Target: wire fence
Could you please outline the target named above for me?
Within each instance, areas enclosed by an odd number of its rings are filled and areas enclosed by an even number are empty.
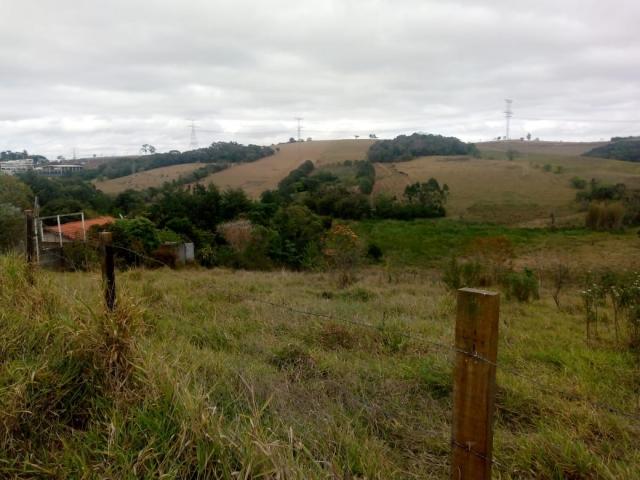
[[[419,333],[397,332],[404,338],[408,340],[418,340],[430,346],[447,352],[464,355],[476,361],[487,363],[501,371],[515,376],[532,383],[539,391],[551,395],[556,395],[566,398],[575,397],[575,393],[552,386],[540,384],[540,379],[519,371],[512,367],[495,362],[483,357],[476,352],[463,350],[434,340]],[[241,301],[249,301],[268,306],[292,313],[351,325],[374,330],[380,332],[381,325],[327,313],[308,310],[284,303],[275,302],[252,295],[234,293],[209,285],[208,288],[216,290],[229,298],[235,298]],[[611,405],[601,402],[592,401],[586,398],[579,399],[597,409],[601,410],[640,422],[640,414],[624,411]],[[171,266],[161,261],[130,249],[114,245],[114,248],[136,255],[144,260],[170,268]],[[413,316],[412,320],[420,320]]]
[[[459,355],[463,355],[477,362],[483,362],[503,372],[524,380],[535,386],[538,391],[551,396],[559,396],[563,398],[571,398],[585,403],[595,409],[626,418],[635,422],[640,422],[640,414],[633,412],[625,411],[603,402],[591,400],[585,397],[575,398],[576,394],[560,388],[540,383],[542,379],[524,373],[512,367],[492,361],[480,355],[474,351],[468,351],[435,340],[417,332],[401,331],[397,333],[407,340],[424,344],[442,351]],[[235,300],[245,302],[252,302],[282,311],[314,318],[322,322],[328,321],[346,324],[380,332],[384,324],[376,324],[346,316],[315,311],[282,302],[276,302],[254,295],[236,293],[211,285],[206,285],[209,289],[214,290],[227,297],[229,301]],[[133,255],[145,262],[172,269],[171,265],[137,251],[117,245],[113,245],[113,249]],[[451,440],[451,448],[459,448],[495,465],[501,467],[501,463],[473,450],[470,446]],[[355,398],[361,408],[368,409],[372,406]],[[515,414],[519,414],[497,403],[497,408]],[[49,252],[64,261],[65,256],[54,252]],[[66,292],[76,299],[78,291]],[[434,437],[440,438],[442,434],[434,431]],[[413,316],[411,320],[420,320]]]

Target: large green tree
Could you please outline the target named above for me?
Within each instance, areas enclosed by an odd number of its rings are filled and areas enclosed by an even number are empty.
[[[20,245],[24,237],[24,222],[22,210],[29,208],[32,203],[33,195],[30,189],[23,183],[14,177],[0,174],[0,251],[7,251]]]

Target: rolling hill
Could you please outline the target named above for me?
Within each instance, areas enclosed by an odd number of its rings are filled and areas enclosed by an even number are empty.
[[[631,187],[640,188],[640,164],[614,160],[580,156],[603,142],[573,142],[511,141],[507,142],[486,142],[477,144],[483,158],[464,156],[440,156],[420,157],[407,162],[376,164],[376,181],[373,194],[386,193],[401,196],[407,184],[435,177],[440,183],[448,184],[451,191],[448,204],[449,216],[466,219],[511,224],[547,221],[552,212],[559,221],[572,220],[578,208],[574,200],[577,191],[571,187],[570,178],[580,177],[588,181],[593,178],[606,183],[624,183]],[[276,154],[250,163],[238,164],[204,178],[198,183],[205,184],[213,183],[221,188],[242,188],[252,197],[256,198],[265,190],[275,188],[280,180],[304,161],[311,160],[319,167],[346,160],[364,159],[373,140],[348,140],[317,141],[277,145]],[[193,163],[155,169],[128,176],[96,183],[97,188],[107,193],[116,194],[129,188],[142,189],[176,179],[199,168],[203,164]],[[505,153],[511,149],[517,152],[515,160],[509,161]]]
[[[640,166],[629,162],[578,156],[594,147],[594,143],[538,142],[490,142],[477,144],[482,153],[482,158],[463,157],[422,157],[409,161],[390,164],[376,164],[376,180],[374,195],[382,192],[401,196],[407,184],[419,181],[425,181],[432,177],[449,186],[451,191],[448,204],[449,216],[460,218],[501,223],[516,224],[549,218],[552,213],[558,218],[571,219],[578,207],[574,201],[576,190],[571,187],[570,179],[577,176],[589,180],[594,178],[605,183],[624,183],[630,187],[640,188]],[[506,151],[511,148],[520,152],[512,162],[506,158]]]
[[[243,188],[251,197],[258,197],[263,191],[275,188],[280,180],[306,160],[311,160],[318,166],[349,160],[360,160],[365,158],[368,149],[375,140],[364,139],[360,140],[340,140],[318,141],[284,144],[278,145],[276,154],[251,163],[236,165],[211,175],[198,182],[204,184],[213,183],[221,188]]]
[[[129,175],[112,179],[94,182],[96,188],[108,194],[112,194],[116,195],[128,189],[141,190],[151,187],[159,187],[166,182],[176,180],[180,177],[201,168],[204,164],[200,163],[187,163],[152,169]]]

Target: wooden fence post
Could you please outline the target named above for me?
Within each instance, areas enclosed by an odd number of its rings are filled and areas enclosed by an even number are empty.
[[[101,232],[99,236],[102,252],[102,273],[104,292],[105,304],[109,312],[115,310],[116,298],[115,271],[114,256],[114,250],[112,244],[112,233],[108,232]]]
[[[35,231],[34,226],[34,216],[32,210],[25,210],[26,242],[27,277],[29,284],[33,285],[35,280],[34,275],[34,266],[36,254],[35,251],[34,235]]]
[[[482,290],[463,288],[458,291],[458,297],[455,339],[456,357],[453,392],[452,451],[451,478],[457,480],[487,480],[491,479],[494,404],[495,400],[495,385],[499,316],[499,294]]]

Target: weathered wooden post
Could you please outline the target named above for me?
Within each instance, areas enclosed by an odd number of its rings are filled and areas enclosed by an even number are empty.
[[[115,310],[116,298],[115,271],[114,256],[114,250],[112,244],[112,232],[101,232],[99,235],[100,243],[102,251],[102,273],[104,292],[105,304],[109,312]]]
[[[36,254],[35,250],[34,235],[35,231],[34,224],[34,216],[32,210],[25,210],[26,242],[27,277],[29,284],[33,285],[35,281],[34,272],[34,267]]]
[[[495,383],[499,317],[499,294],[482,290],[463,288],[458,291],[458,297],[455,339],[456,357],[453,392],[452,451],[451,478],[457,480],[486,480],[491,479],[494,405],[495,399]]]

